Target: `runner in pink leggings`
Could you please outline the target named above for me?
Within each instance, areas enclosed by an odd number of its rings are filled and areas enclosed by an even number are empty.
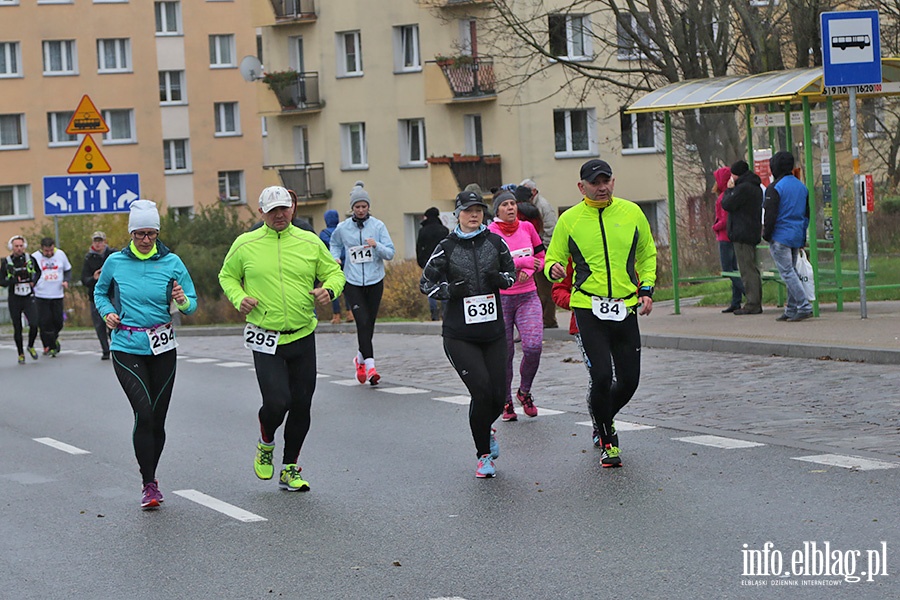
[[[489,226],[490,230],[501,236],[509,247],[516,267],[516,283],[508,289],[500,291],[508,352],[506,368],[506,401],[502,415],[502,421],[517,421],[512,398],[513,360],[515,348],[513,330],[514,324],[521,339],[523,357],[519,369],[520,381],[516,396],[527,416],[536,417],[538,413],[531,392],[531,387],[539,366],[542,349],[543,333],[542,309],[534,278],[534,272],[543,269],[545,249],[539,235],[530,223],[518,220],[516,198],[511,192],[503,191],[495,197],[493,206],[495,219]]]

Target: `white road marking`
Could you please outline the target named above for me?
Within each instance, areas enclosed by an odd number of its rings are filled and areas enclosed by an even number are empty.
[[[830,454],[824,454],[822,455],[816,455],[800,457],[792,457],[793,460],[809,462],[831,466],[860,470],[871,470],[896,468],[900,465],[884,461],[865,459],[849,456]]]
[[[653,429],[656,427],[654,426],[646,425],[616,420],[615,425],[617,432],[646,430]],[[593,423],[589,421],[576,422],[577,425],[582,425],[590,427],[593,427]]]
[[[693,436],[677,438],[671,438],[676,441],[680,441],[713,447],[724,449],[733,449],[757,447],[765,444],[741,440],[718,436],[708,435],[701,435],[697,436]]]
[[[356,385],[357,386],[362,385],[355,379],[351,379],[353,380],[337,380],[330,382],[338,385],[347,386],[352,386]]]
[[[218,362],[218,359],[208,358],[196,358],[192,359],[188,359],[187,362],[196,363],[200,364],[203,363],[211,363]]]
[[[33,438],[34,441],[38,442],[62,451],[75,455],[90,454],[90,452],[53,439],[51,438],[46,437],[42,438]]]
[[[218,363],[216,366],[224,367],[229,368],[241,367],[245,367],[249,366],[249,363],[243,362],[226,362],[222,363]]]
[[[237,507],[193,489],[173,491],[174,495],[175,494],[224,514],[242,522],[254,522],[267,521],[267,519]]]
[[[422,393],[427,393],[428,390],[419,389],[410,387],[391,387],[389,388],[378,388],[378,391],[386,393],[401,395],[417,394]]]
[[[564,414],[564,411],[562,411],[540,407],[538,407],[539,412],[539,416],[550,416],[555,415]],[[515,412],[519,415],[526,416],[522,407],[516,407]]]
[[[185,359],[192,358],[188,355],[185,355],[179,354],[177,356],[178,359]]]
[[[472,399],[468,396],[460,395],[459,396],[437,397],[433,398],[433,400],[450,403],[462,405],[468,405]]]
[[[100,354],[99,352],[89,351],[71,351],[66,353],[77,355],[95,355]]]
[[[317,373],[317,378],[322,379],[326,378],[330,378],[331,376],[327,374],[321,373]]]

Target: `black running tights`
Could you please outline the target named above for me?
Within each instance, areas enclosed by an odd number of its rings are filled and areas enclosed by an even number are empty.
[[[358,286],[346,284],[343,291],[350,306],[356,324],[358,341],[358,349],[364,358],[374,358],[374,353],[372,341],[374,332],[374,328],[383,293],[384,286],[383,280],[373,285]]]
[[[29,325],[28,344],[29,348],[33,347],[38,333],[38,320],[36,303],[33,295],[25,296],[17,296],[12,293],[9,297],[9,309],[14,331],[14,340],[19,354],[24,355],[23,340],[23,330],[21,316],[23,313],[26,317]]]

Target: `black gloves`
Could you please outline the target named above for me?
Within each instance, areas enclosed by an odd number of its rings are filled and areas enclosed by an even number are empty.
[[[468,290],[466,282],[463,280],[456,280],[458,281],[448,282],[448,293],[451,298],[463,298],[468,295]]]

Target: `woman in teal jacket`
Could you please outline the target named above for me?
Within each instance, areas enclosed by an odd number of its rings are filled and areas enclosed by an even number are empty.
[[[158,508],[163,500],[156,478],[156,470],[165,442],[165,421],[175,378],[177,343],[169,312],[171,301],[183,314],[190,314],[197,309],[197,297],[191,277],[181,259],[158,240],[160,218],[155,204],[147,200],[138,200],[131,204],[129,223],[130,244],[107,259],[94,291],[94,300],[98,311],[112,332],[110,348],[117,377],[134,411],[133,445],[143,480],[141,507],[146,510]]]

